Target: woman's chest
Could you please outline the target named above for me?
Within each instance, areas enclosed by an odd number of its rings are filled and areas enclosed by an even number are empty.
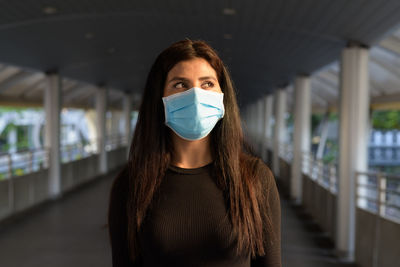
[[[207,180],[185,179],[174,178],[169,180],[162,184],[159,195],[148,214],[140,234],[140,244],[145,253],[151,251],[152,255],[167,256],[169,257],[182,255],[194,257],[202,257],[201,254],[212,255],[219,257],[231,253],[232,243],[230,237],[232,230],[224,202],[223,194],[211,179]]]

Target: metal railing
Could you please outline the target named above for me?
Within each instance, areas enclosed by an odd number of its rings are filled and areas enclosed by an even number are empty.
[[[110,151],[119,148],[119,147],[127,145],[127,137],[124,135],[118,134],[114,134],[112,135],[108,135],[106,139],[105,146],[106,151]]]
[[[0,180],[4,179],[8,179],[14,176],[18,176],[37,171],[49,167],[49,156],[50,150],[48,149],[42,148],[40,149],[21,150],[16,152],[0,154]],[[64,145],[60,146],[60,151],[61,163],[65,163],[85,158],[98,153],[98,139],[92,139],[87,142]],[[124,135],[111,135],[106,137],[105,147],[107,152],[126,145],[127,139]]]
[[[61,161],[61,163],[65,163],[77,160],[88,157],[94,154],[98,153],[97,142],[94,138],[93,140],[89,140],[88,142],[83,143],[79,143],[64,145],[60,147]]]
[[[357,181],[357,190],[356,194],[358,207],[369,211],[396,222],[400,224],[400,175],[395,175],[376,172],[356,172]]]
[[[356,202],[358,207],[368,211],[376,215],[375,218],[375,230],[373,244],[373,266],[379,266],[380,250],[382,225],[381,224],[381,218],[385,218],[394,222],[400,224],[400,175],[395,175],[377,172],[356,172]]]
[[[11,153],[0,154],[0,180],[4,179],[8,179],[13,176],[17,176],[37,171],[48,167],[49,161],[49,149],[33,149],[31,150],[23,150]]]
[[[334,194],[337,194],[337,164],[331,163],[324,163],[322,159],[317,159],[309,152],[304,152],[302,160],[302,172],[315,181],[320,185]]]

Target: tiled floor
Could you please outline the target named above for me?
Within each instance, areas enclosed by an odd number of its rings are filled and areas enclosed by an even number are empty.
[[[345,266],[349,267],[354,265],[347,264],[339,262],[335,257],[333,253],[333,246],[325,235],[319,231],[317,226],[313,222],[310,217],[305,214],[300,208],[292,205],[287,200],[281,199],[282,213],[282,266],[287,267],[340,267]]]
[[[80,267],[86,266],[107,267],[111,266],[110,254],[107,232],[104,227],[106,222],[106,210],[108,199],[108,192],[112,181],[111,177],[107,177],[93,183],[88,187],[82,188],[60,200],[41,207],[23,220],[19,220],[10,226],[0,229],[0,267]]]
[[[104,226],[106,222],[106,213],[109,189],[112,181],[112,175],[94,183],[89,187],[83,188],[67,196],[61,200],[46,205],[30,213],[29,217],[15,221],[12,225],[0,228],[0,267],[73,267],[94,266],[99,267],[111,266],[110,253],[107,232]],[[282,200],[282,251],[283,267],[316,267],[341,266],[331,254],[330,250],[317,246],[316,239],[320,239],[317,233],[306,229],[311,229],[310,222],[300,220],[298,216],[301,212],[292,207],[286,200]]]

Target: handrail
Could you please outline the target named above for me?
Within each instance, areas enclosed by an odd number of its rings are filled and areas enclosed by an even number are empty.
[[[279,156],[287,162],[289,163],[292,162],[293,158],[293,152],[291,144],[281,142],[281,143],[278,144],[279,150]]]
[[[50,148],[36,148],[34,149],[25,149],[9,153],[0,153],[0,180],[4,179],[8,179],[14,176],[25,174],[45,168],[49,167],[49,158]],[[60,152],[61,162],[65,163],[85,158],[98,153],[98,139],[91,139],[84,143],[79,143],[60,145]],[[106,152],[120,147],[126,145],[127,139],[124,135],[115,134],[106,136],[106,140],[105,144]]]
[[[95,139],[90,139],[86,144],[80,143],[82,142],[72,144],[68,144],[60,146],[61,162],[64,163],[85,158],[97,153],[97,144]]]
[[[48,167],[49,153],[49,148],[39,148],[34,149],[28,149],[20,150],[15,152],[7,153],[0,153],[0,180],[5,179],[9,179],[13,176],[17,175],[21,175],[39,170]]]
[[[109,151],[118,148],[127,144],[127,142],[128,138],[125,135],[121,134],[110,134],[112,135],[107,135],[106,138],[105,147],[106,151]]]
[[[324,163],[322,159],[316,159],[311,152],[303,152],[302,165],[302,172],[315,181],[320,185],[334,194],[337,194],[337,164],[333,163]]]
[[[400,223],[400,175],[377,172],[356,172],[356,182],[357,188],[356,195],[358,207],[368,210],[380,216],[391,220]]]

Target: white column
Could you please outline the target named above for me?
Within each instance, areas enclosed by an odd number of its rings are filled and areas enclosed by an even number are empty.
[[[280,144],[284,142],[285,138],[285,120],[286,102],[287,92],[283,89],[278,89],[275,93],[275,122],[274,132],[273,157],[273,171],[276,177],[279,177],[280,173],[279,172],[279,150]]]
[[[251,133],[252,145],[254,145],[254,140],[256,136],[256,121],[255,123],[256,114],[255,103],[252,103],[251,106],[251,115],[250,113],[251,119],[250,117]]]
[[[124,114],[125,126],[125,144],[127,148],[127,157],[129,156],[129,152],[131,141],[132,136],[131,129],[131,113],[132,99],[132,95],[127,93],[124,98],[123,101]]]
[[[253,144],[254,146],[257,138],[257,103],[253,103],[253,111],[251,116],[251,120],[253,125]]]
[[[368,69],[369,53],[368,49],[359,47],[348,47],[343,50],[341,59],[340,100],[340,122],[339,131],[338,184],[337,221],[337,233],[336,244],[339,255],[345,260],[354,261],[355,239],[355,220],[356,206],[355,199],[356,171],[367,171],[367,158],[369,103],[369,84]]]
[[[254,104],[250,104],[249,111],[250,111],[249,114],[249,125],[250,127],[249,126],[250,132],[250,138],[253,138],[254,136]]]
[[[265,126],[264,133],[265,139],[269,139],[272,138],[272,128],[271,126],[273,114],[273,96],[272,94],[267,96],[264,99],[265,105],[264,103],[265,107],[264,128]]]
[[[257,138],[257,143],[258,147],[257,148],[259,155],[262,155],[263,148],[265,143],[264,132],[265,128],[264,123],[264,112],[264,103],[263,99],[259,99],[257,102],[257,131],[258,129]]]
[[[271,130],[271,125],[273,113],[273,96],[269,95],[263,98],[264,111],[263,109],[264,113],[263,119],[264,117],[263,128],[264,126],[263,133],[264,144],[263,149],[263,155],[262,155],[265,162],[269,162],[268,155],[268,150],[270,149],[269,144],[270,146],[270,138],[272,137]]]
[[[311,127],[310,123],[311,111],[311,97],[310,95],[311,85],[309,76],[297,76],[295,80],[294,89],[295,96],[294,111],[294,121],[293,144],[293,155],[291,185],[291,196],[299,205],[302,201],[302,164],[303,152],[310,152],[310,137]]]
[[[60,158],[60,121],[61,99],[62,92],[61,88],[62,84],[61,85],[62,79],[56,74],[52,73],[47,75],[46,79],[47,79],[44,95],[45,121],[45,146],[49,152],[49,173],[48,171],[49,179],[49,190],[50,198],[58,198],[61,194],[61,181]]]
[[[104,174],[108,171],[107,160],[107,151],[105,150],[106,134],[106,120],[107,98],[107,88],[97,88],[96,95],[96,105],[97,127],[97,140],[99,156],[99,163],[98,170],[100,174]]]

